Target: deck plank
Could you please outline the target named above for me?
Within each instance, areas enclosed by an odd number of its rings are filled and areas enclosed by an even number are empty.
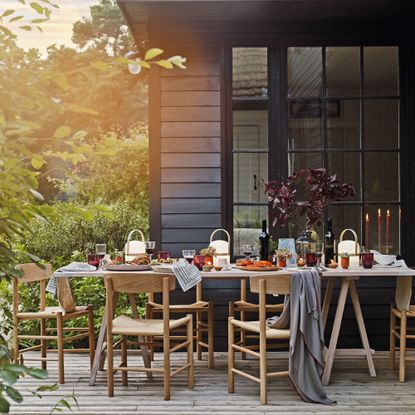
[[[73,390],[79,402],[79,408],[73,408],[73,414],[104,415],[135,414],[158,415],[198,415],[205,414],[226,415],[247,414],[264,415],[287,414],[344,414],[357,413],[361,415],[415,413],[415,362],[407,362],[407,383],[399,384],[397,373],[388,369],[388,356],[384,351],[374,355],[378,375],[375,379],[369,376],[364,359],[349,360],[339,359],[335,361],[331,385],[326,387],[327,393],[339,403],[335,406],[328,406],[308,404],[302,401],[295,392],[287,379],[275,379],[269,383],[269,405],[259,405],[259,389],[257,385],[243,378],[236,377],[235,394],[227,394],[226,353],[216,353],[216,369],[210,371],[206,366],[206,361],[196,362],[195,375],[196,382],[194,390],[187,389],[185,375],[181,374],[172,380],[171,401],[163,401],[162,380],[158,375],[152,380],[147,379],[144,374],[131,373],[129,387],[122,387],[120,375],[116,373],[114,398],[108,398],[106,392],[106,372],[99,372],[96,385],[92,387],[88,386],[89,375],[87,355],[69,354],[65,357],[66,383],[54,392],[45,392],[42,399],[33,396],[30,391],[43,384],[53,384],[57,378],[57,370],[55,362],[51,362],[49,370],[50,380],[44,381],[26,378],[19,381],[19,385],[24,397],[24,402],[19,405],[13,405],[10,413],[19,415],[47,414],[62,396],[70,395]],[[283,370],[287,365],[287,353],[270,353],[269,366],[276,370]],[[243,363],[237,360],[237,365],[243,365],[254,373],[258,371],[257,361],[250,359]],[[184,357],[181,353],[175,353],[172,364],[183,364]],[[162,365],[161,354],[156,354],[155,366]],[[129,359],[131,364],[136,364],[139,357],[133,356]]]

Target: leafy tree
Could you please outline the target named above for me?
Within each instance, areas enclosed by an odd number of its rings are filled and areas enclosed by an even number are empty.
[[[81,48],[90,48],[103,51],[112,56],[119,56],[126,53],[129,50],[132,40],[120,10],[115,1],[111,0],[100,0],[99,4],[90,7],[90,17],[85,17],[74,24],[73,31],[72,41]]]

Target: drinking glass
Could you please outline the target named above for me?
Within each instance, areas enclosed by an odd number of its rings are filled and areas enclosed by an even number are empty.
[[[245,256],[247,261],[249,259],[253,252],[253,246],[248,244],[244,245],[242,245],[242,252]]]
[[[313,267],[317,266],[317,256],[315,252],[307,252],[305,255],[306,265],[309,267]]]
[[[151,262],[152,258],[152,257],[155,251],[155,241],[146,241],[145,243],[146,249],[146,253],[149,257]]]
[[[164,260],[168,260],[170,258],[170,254],[169,251],[158,251],[158,258],[159,260],[163,259]]]
[[[202,270],[205,262],[205,256],[203,255],[195,255],[194,258],[193,262],[196,267],[200,270]]]
[[[317,267],[320,266],[321,262],[321,260],[323,252],[323,243],[320,241],[314,243],[316,257],[317,263]]]
[[[87,260],[88,264],[93,266],[97,268],[98,268],[100,263],[100,258],[96,255],[98,254],[93,253],[89,253],[88,255],[87,253]]]
[[[193,263],[192,262],[195,256],[196,252],[195,250],[183,250],[182,252],[183,258],[185,258],[189,263]]]
[[[369,269],[372,268],[374,261],[374,254],[370,252],[363,252],[361,255],[363,268]]]
[[[95,247],[95,252],[98,257],[100,260],[104,259],[104,258],[106,254],[106,244],[96,244]]]

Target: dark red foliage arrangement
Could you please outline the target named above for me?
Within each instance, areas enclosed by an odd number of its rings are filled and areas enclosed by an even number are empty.
[[[330,174],[328,170],[324,168],[301,170],[288,177],[286,181],[282,181],[275,180],[265,183],[265,192],[267,196],[267,200],[271,208],[271,212],[274,217],[273,225],[285,226],[290,222],[297,225],[297,220],[298,216],[306,216],[306,226],[310,227],[314,225],[319,226],[324,212],[324,208],[330,204],[337,201],[344,201],[346,198],[355,196],[355,189],[351,184],[345,183],[340,185],[336,174]],[[306,201],[297,201],[296,198],[298,185],[301,180],[305,180],[308,190],[308,196]]]

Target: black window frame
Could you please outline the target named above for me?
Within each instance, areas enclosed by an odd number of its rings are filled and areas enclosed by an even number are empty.
[[[368,151],[397,151],[399,160],[399,177],[400,181],[399,200],[393,201],[364,201],[364,187],[360,187],[362,196],[360,202],[345,202],[349,205],[357,204],[362,206],[361,225],[362,234],[364,227],[364,205],[380,204],[397,205],[404,211],[409,208],[408,198],[402,191],[404,184],[412,181],[415,175],[414,168],[410,172],[407,170],[408,160],[404,152],[406,145],[404,141],[408,135],[404,131],[404,124],[406,120],[415,122],[408,112],[404,99],[407,98],[404,87],[408,84],[408,72],[401,57],[403,52],[401,39],[387,38],[383,36],[375,36],[349,35],[348,39],[340,38],[336,35],[318,34],[314,33],[304,37],[302,36],[283,35],[277,40],[262,39],[250,40],[246,39],[230,40],[225,42],[223,66],[224,70],[224,111],[223,180],[223,225],[233,234],[233,155],[232,146],[233,136],[232,131],[233,123],[232,110],[232,47],[268,47],[268,101],[269,161],[268,170],[269,178],[286,177],[288,173],[288,112],[287,51],[289,47],[314,47],[359,46],[361,56],[364,47],[381,46],[391,46],[398,47],[399,82],[398,86],[399,96],[387,97],[362,97],[363,91],[363,83],[361,90],[359,100],[367,99],[381,99],[386,98],[399,100],[399,129],[400,133],[398,149],[372,149]],[[400,252],[408,258],[408,263],[415,262],[415,249],[408,251],[406,223],[413,221],[409,218],[400,218]],[[276,237],[288,236],[286,228],[275,228],[270,226],[270,233]],[[326,102],[338,98],[334,96],[327,96],[323,92],[322,97]],[[324,162],[327,166],[327,152],[324,150]],[[404,179],[404,172],[411,176]],[[364,151],[361,146],[356,151],[360,152]],[[361,121],[360,129],[365,128]],[[323,152],[320,148],[315,152]],[[415,205],[415,201],[411,201],[411,205]],[[361,166],[362,172],[364,167],[363,162]],[[365,66],[361,65],[361,72]],[[360,180],[364,180],[363,173]]]

